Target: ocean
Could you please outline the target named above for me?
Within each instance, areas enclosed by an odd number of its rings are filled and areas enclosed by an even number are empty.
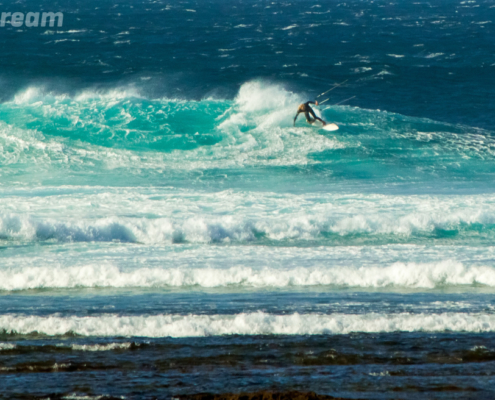
[[[490,399],[495,397],[495,76],[495,3],[490,0],[385,1],[381,0],[132,0],[125,2],[104,0],[38,1],[2,2],[0,12],[63,12],[63,27],[0,27],[0,383],[0,398],[11,399],[170,399],[175,396],[295,390],[352,399]],[[341,128],[333,133],[308,124],[302,116],[292,125],[299,103],[318,100],[317,114]]]

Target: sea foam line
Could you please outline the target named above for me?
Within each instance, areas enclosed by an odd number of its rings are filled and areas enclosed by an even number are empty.
[[[343,236],[355,234],[368,235],[396,235],[403,237],[429,235],[442,235],[446,232],[452,236],[481,232],[481,236],[491,236],[495,226],[495,212],[492,204],[486,204],[484,210],[443,203],[444,209],[440,210],[442,203],[438,202],[433,209],[425,210],[421,209],[421,205],[403,207],[386,214],[387,204],[370,205],[366,211],[359,202],[349,205],[349,211],[330,203],[317,205],[302,204],[305,210],[296,210],[296,204],[291,205],[294,210],[290,213],[269,215],[271,210],[283,206],[283,201],[275,206],[268,204],[257,215],[248,211],[235,214],[231,208],[219,203],[217,212],[226,210],[230,215],[201,214],[192,216],[192,210],[198,205],[188,203],[190,208],[178,205],[174,209],[170,206],[164,211],[182,209],[184,217],[169,217],[147,218],[140,216],[135,218],[114,216],[95,218],[87,216],[75,218],[70,214],[65,217],[40,217],[16,213],[0,214],[0,238],[11,240],[74,242],[110,242],[114,241],[136,243],[184,243],[249,242],[264,238],[277,241],[290,240],[312,240],[332,236]]]
[[[377,288],[389,287],[428,288],[465,285],[482,285],[495,288],[495,266],[467,266],[455,260],[446,260],[441,262],[423,263],[408,263],[398,262],[385,266],[329,266],[282,268],[274,268],[266,267],[262,269],[240,266],[225,268],[184,268],[180,267],[164,268],[141,268],[128,271],[124,271],[113,265],[91,265],[72,267],[20,267],[0,270],[0,290],[23,290],[47,288],[80,288],[112,287],[117,288],[136,287],[190,287],[194,286],[210,288],[227,287],[250,287],[254,288],[323,286]]]
[[[295,335],[346,334],[354,332],[372,333],[387,332],[495,332],[495,314],[469,314],[465,313],[415,314],[408,313],[392,314],[373,313],[357,315],[343,314],[305,314],[277,315],[260,312],[231,315],[177,315],[131,316],[110,315],[87,317],[29,316],[12,314],[0,316],[0,329],[7,333],[28,334],[34,332],[49,335],[61,335],[73,333],[83,336],[111,337],[115,336],[132,337],[198,337],[228,335]]]

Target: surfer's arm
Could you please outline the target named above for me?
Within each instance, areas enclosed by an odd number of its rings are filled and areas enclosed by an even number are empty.
[[[300,114],[300,112],[299,110],[294,118],[294,122],[293,124],[295,127],[295,124],[299,114]]]

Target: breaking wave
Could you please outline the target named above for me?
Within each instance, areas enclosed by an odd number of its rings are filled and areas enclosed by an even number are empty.
[[[254,268],[242,266],[227,268],[142,268],[126,271],[110,265],[71,267],[22,267],[0,270],[0,290],[21,290],[51,288],[140,288],[179,287],[186,288],[195,286],[209,288],[229,287],[248,288],[273,288],[319,286],[375,288],[393,287],[400,288],[424,288],[428,289],[451,286],[480,286],[495,287],[495,266],[468,266],[456,261],[444,261],[435,263],[409,263],[397,262],[387,266],[376,266],[350,267],[340,266],[280,268]]]
[[[131,337],[197,337],[227,335],[323,335],[347,334],[355,332],[373,333],[386,332],[495,332],[495,314],[446,313],[436,314],[413,314],[409,313],[391,314],[374,313],[361,315],[343,314],[326,315],[322,314],[307,314],[275,315],[261,312],[232,315],[168,315],[146,316],[124,316],[114,315],[87,317],[76,317],[5,315],[0,316],[0,329],[6,333],[27,334],[35,332],[47,335],[62,335],[70,333],[85,336],[112,337],[116,336]]]
[[[495,202],[492,195],[462,196],[313,195],[280,195],[269,193],[254,196],[248,193],[229,191],[211,194],[192,191],[153,192],[145,195],[122,190],[122,193],[80,194],[41,197],[27,201],[23,196],[7,196],[0,203],[13,212],[0,215],[0,240],[44,242],[111,242],[157,244],[186,243],[276,243],[317,241],[321,243],[336,244],[362,240],[383,241],[403,243],[434,239],[447,240],[461,238],[489,243],[495,236]],[[47,211],[52,203],[59,203],[60,209]],[[112,207],[113,216],[104,216],[104,211]]]
[[[325,176],[335,178],[384,180],[395,182],[441,176],[469,179],[483,179],[492,174],[495,151],[495,143],[491,132],[465,126],[444,124],[426,119],[412,118],[381,111],[337,106],[322,109],[322,116],[340,125],[342,130],[334,134],[323,133],[301,121],[294,127],[292,123],[296,108],[305,98],[278,85],[260,81],[254,81],[243,84],[234,100],[204,99],[200,101],[169,99],[146,99],[134,88],[100,92],[86,91],[73,96],[43,92],[42,88],[32,87],[17,95],[14,100],[0,105],[0,162],[4,168],[3,177],[28,174],[84,173],[95,179],[105,171],[137,175],[162,174],[167,172],[266,167],[286,168],[324,165]]]

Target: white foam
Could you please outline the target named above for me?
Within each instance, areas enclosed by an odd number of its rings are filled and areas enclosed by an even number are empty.
[[[15,349],[17,346],[16,344],[12,343],[1,342],[0,345],[0,351],[6,351]]]
[[[115,343],[99,344],[95,344],[81,345],[75,344],[71,345],[71,348],[76,351],[87,351],[94,352],[105,351],[122,350],[129,349],[132,345],[132,343]]]
[[[98,400],[110,397],[106,395],[88,396],[90,395],[80,395],[76,393],[72,393],[74,394],[66,395],[62,396],[62,399],[67,400]],[[111,397],[125,399],[125,397],[123,396],[117,397],[112,395]]]
[[[42,87],[32,87],[17,95],[15,101],[2,104],[2,108],[10,108],[19,120],[37,119],[53,129],[52,121],[65,121],[61,129],[85,131],[84,127],[93,127],[98,134],[94,136],[103,139],[118,136],[123,148],[111,148],[90,144],[90,140],[76,141],[54,136],[43,137],[43,132],[14,128],[0,122],[0,162],[13,168],[1,171],[2,176],[23,173],[27,177],[55,170],[63,174],[65,170],[94,174],[123,168],[131,175],[163,174],[163,172],[239,168],[255,166],[305,166],[321,163],[320,159],[311,154],[344,148],[366,146],[358,141],[339,136],[321,135],[301,118],[294,129],[292,123],[297,105],[308,99],[269,82],[254,81],[243,84],[235,101],[203,100],[199,102],[163,100],[150,101],[150,107],[141,107],[139,90],[132,87],[122,87],[111,91],[89,90],[74,96],[46,94]],[[365,127],[371,138],[381,137],[394,139],[407,157],[413,156],[417,150],[416,142],[432,142],[425,147],[426,158],[430,153],[454,155],[456,159],[439,159],[438,163],[427,163],[430,170],[444,172],[456,167],[455,161],[495,156],[494,142],[490,135],[463,127],[452,127],[452,131],[445,132],[445,124],[440,125],[438,132],[421,132],[414,129],[420,123],[432,124],[433,120],[405,119],[409,122],[404,129],[392,122],[397,118],[406,118],[390,113],[355,109],[345,110],[347,125]],[[157,116],[171,116],[181,110],[193,110],[215,124],[212,132],[197,132],[220,138],[216,144],[169,152],[141,151],[141,145],[148,145],[151,140],[147,132],[140,132],[129,128],[129,124],[136,120],[149,121]],[[165,123],[159,128],[168,133],[175,133],[173,123]],[[363,79],[380,79],[385,72],[380,73]],[[128,137],[141,137],[137,142],[127,141]],[[109,114],[114,115],[110,124],[107,118]],[[461,133],[452,133],[459,128]],[[102,113],[103,109],[112,111]]]
[[[107,315],[87,317],[31,316],[12,314],[0,316],[0,328],[8,333],[28,334],[34,332],[49,335],[61,335],[71,333],[86,336],[111,337],[115,336],[132,337],[197,337],[227,335],[299,335],[346,334],[357,332],[375,333],[382,332],[495,332],[495,314],[471,314],[467,313],[415,314],[408,313],[390,314],[373,313],[365,314],[305,314],[277,315],[261,312],[230,315],[177,315],[131,316]]]
[[[27,196],[31,191],[17,189],[12,195],[1,191],[0,208],[8,213],[0,216],[0,235],[10,240],[77,242],[99,241],[110,243],[98,254],[86,251],[83,256],[77,251],[27,256],[1,257],[0,262],[0,290],[22,290],[42,288],[109,287],[253,287],[257,288],[322,286],[377,288],[385,287],[428,288],[482,285],[495,288],[494,248],[489,246],[469,248],[457,245],[450,247],[408,246],[339,247],[313,248],[305,250],[243,246],[203,246],[204,242],[245,243],[268,239],[274,241],[301,241],[323,239],[322,232],[337,235],[329,240],[357,233],[371,235],[392,233],[402,238],[433,233],[437,229],[458,229],[462,238],[462,230],[472,224],[487,228],[483,233],[489,240],[491,226],[495,221],[495,195],[459,196],[409,196],[312,194],[298,195],[267,193],[248,193],[231,191],[208,193],[187,190],[130,188],[67,188],[51,188],[35,189],[35,196]],[[115,241],[144,243],[148,246],[116,246]],[[178,242],[198,243],[179,246],[171,245]],[[116,216],[105,217],[110,208]]]
[[[16,128],[3,122],[0,122],[0,161],[3,169],[0,174],[4,173],[6,167],[12,165],[36,168],[44,164],[46,165],[51,164],[63,163],[67,161],[67,156],[64,152],[65,144],[52,140],[46,140],[42,133],[32,130],[25,130]],[[37,94],[32,94],[31,101]]]
[[[442,55],[444,55],[444,53],[431,53],[427,55],[426,54],[425,58],[434,58],[438,57]]]
[[[56,40],[51,43],[57,44],[55,43],[68,42],[78,42],[81,40],[75,39],[58,39],[60,40]]]
[[[390,373],[387,371],[383,371],[381,372],[374,372],[368,373],[368,375],[376,377],[383,377],[390,376]]]
[[[495,266],[466,266],[459,262],[449,260],[435,263],[411,263],[397,262],[384,266],[321,266],[313,261],[306,267],[266,267],[260,268],[241,266],[229,267],[200,267],[136,268],[132,270],[123,270],[110,264],[69,267],[52,266],[42,267],[20,267],[0,270],[0,290],[21,290],[47,288],[104,287],[122,288],[127,287],[187,287],[196,286],[212,288],[227,287],[252,287],[257,288],[321,286],[379,288],[387,287],[424,288],[482,285],[495,288]]]
[[[117,100],[121,100],[131,98],[143,98],[138,89],[134,87],[127,87],[125,88],[119,88],[108,90],[87,90],[83,91],[76,95],[74,99],[75,101],[84,102],[90,100],[113,101]]]
[[[277,110],[289,106],[297,107],[297,106],[302,100],[299,95],[290,92],[278,85],[273,85],[259,81],[252,81],[242,85],[236,98],[235,102],[239,105],[242,112],[249,112],[265,110]]]
[[[367,72],[372,70],[372,68],[368,67],[358,67],[360,68],[355,68],[351,70],[355,73],[362,73]]]
[[[243,84],[234,102],[219,102],[233,107],[232,112],[218,120],[214,133],[223,139],[211,146],[201,146],[187,151],[177,150],[167,153],[102,147],[85,142],[68,141],[63,138],[33,141],[36,145],[46,145],[51,142],[65,146],[62,151],[48,149],[41,154],[31,152],[26,154],[20,149],[16,149],[17,157],[1,151],[2,141],[0,137],[0,156],[13,158],[26,169],[35,162],[38,173],[41,168],[76,168],[79,172],[81,167],[88,166],[93,171],[96,164],[101,171],[124,168],[131,173],[140,173],[144,170],[189,170],[237,167],[255,165],[300,165],[315,164],[320,162],[309,157],[310,153],[345,147],[339,140],[320,135],[306,123],[299,123],[305,128],[292,128],[292,122],[295,111],[302,100],[299,96],[286,90],[280,86],[258,81]],[[139,91],[133,87],[124,87],[113,90],[87,90],[73,96],[47,94],[40,87],[33,87],[17,95],[14,102],[5,103],[3,107],[16,108],[16,112],[24,119],[58,120],[71,121],[70,125],[63,125],[62,129],[79,129],[85,126],[97,128],[102,137],[123,134],[115,132],[139,133],[129,129],[128,124],[136,119],[150,119],[148,113],[170,115],[181,109],[203,109],[212,118],[210,106],[219,104],[218,100],[204,100],[200,102],[182,102],[163,99],[154,101],[152,109],[137,107],[125,107],[124,103],[141,98]],[[106,119],[106,113],[99,113],[99,109],[112,109],[116,114],[111,123]],[[6,136],[9,141],[18,136],[6,128]],[[30,162],[22,163],[27,155],[32,156]],[[147,134],[142,133],[143,141],[149,140]],[[167,124],[160,129],[174,129]]]
[[[27,103],[31,103],[35,100],[38,100],[43,97],[44,89],[41,87],[30,87],[15,95],[14,99],[14,103],[18,105],[27,104]]]
[[[125,87],[106,90],[89,89],[81,91],[73,97],[73,101],[80,102],[85,102],[89,100],[99,100],[108,102],[109,101],[120,100],[128,98],[142,98],[142,97],[137,88],[131,86]],[[49,91],[43,86],[31,86],[16,94],[14,98],[13,103],[20,106],[29,104],[32,106],[34,101],[42,101],[41,105],[47,103],[51,104],[57,101],[59,102],[71,98],[66,94],[57,94]],[[54,42],[71,41],[75,41],[72,39],[61,39]],[[64,107],[64,104],[56,103],[60,108]]]
[[[109,189],[95,194],[89,193],[46,196],[0,196],[0,236],[13,240],[73,242],[110,242],[114,241],[149,244],[232,242],[246,242],[257,241],[260,237],[274,241],[303,241],[321,239],[333,234],[335,238],[357,234],[371,236],[392,234],[404,238],[416,235],[423,236],[445,231],[461,237],[475,225],[488,227],[482,235],[491,236],[491,227],[495,222],[495,195],[448,196],[338,195],[334,194],[302,195],[263,193],[255,194],[231,191],[208,193],[192,191],[153,191],[147,193],[125,190],[114,192]],[[108,216],[108,209],[113,209],[113,216]],[[251,142],[245,142],[244,147],[249,148]]]

